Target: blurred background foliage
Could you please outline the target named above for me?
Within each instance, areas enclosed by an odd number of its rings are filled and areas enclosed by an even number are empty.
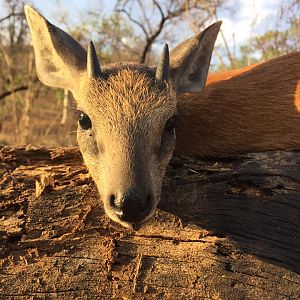
[[[238,14],[238,8],[237,1],[221,0],[150,0],[146,1],[136,0],[115,0],[113,9],[104,12],[103,5],[106,1],[95,0],[93,10],[81,15],[80,22],[69,22],[72,17],[72,10],[68,11],[62,8],[59,1],[53,2],[57,12],[54,23],[63,28],[80,42],[85,47],[90,40],[94,41],[102,64],[111,62],[134,61],[151,65],[156,63],[163,44],[167,42],[173,46],[217,20],[220,11],[226,10],[230,16]],[[2,0],[2,16],[0,22],[0,144],[18,145],[27,144],[50,146],[76,146],[76,126],[75,103],[68,91],[57,90],[46,87],[38,81],[35,70],[33,50],[31,44],[29,31],[23,11],[24,0]],[[260,62],[295,51],[300,51],[300,0],[283,0],[273,7],[276,11],[272,29],[265,31],[261,30],[261,34],[251,35],[245,44],[236,46],[235,41],[235,36],[226,36],[225,32],[220,32],[219,41],[215,48],[210,72],[220,72]],[[253,16],[251,26],[255,26],[257,22],[257,16]]]

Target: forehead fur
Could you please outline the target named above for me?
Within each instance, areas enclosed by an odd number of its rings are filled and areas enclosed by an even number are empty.
[[[149,123],[154,123],[166,118],[173,114],[176,108],[176,98],[175,93],[171,85],[158,83],[154,78],[150,71],[148,72],[144,69],[140,69],[135,66],[124,66],[126,67],[112,68],[104,71],[108,78],[106,79],[96,79],[88,80],[83,88],[84,92],[82,96],[86,113],[96,116],[101,116],[101,120],[114,124],[117,122],[125,126],[127,124],[137,124],[137,121]]]

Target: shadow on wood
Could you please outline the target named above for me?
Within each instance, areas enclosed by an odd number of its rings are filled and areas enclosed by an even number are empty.
[[[215,234],[231,238],[242,251],[251,253],[274,264],[283,266],[299,273],[300,269],[300,203],[299,199],[300,193],[300,153],[279,151],[251,154],[245,156],[217,158],[213,160],[184,161],[175,159],[168,184],[165,188],[165,196],[161,202],[161,209],[178,215],[183,222],[195,224],[209,230],[213,230]]]

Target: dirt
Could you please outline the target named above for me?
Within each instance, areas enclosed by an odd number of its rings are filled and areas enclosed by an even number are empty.
[[[105,214],[95,186],[86,169],[77,148],[18,148],[0,147],[0,299],[300,299],[300,293],[300,152],[270,152],[202,160],[183,158],[173,158],[164,183],[162,199],[154,218],[136,232],[123,228],[109,219]]]

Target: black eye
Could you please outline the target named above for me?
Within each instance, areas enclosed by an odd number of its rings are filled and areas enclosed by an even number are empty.
[[[169,132],[167,133],[172,133],[174,131],[175,127],[175,118],[174,116],[170,118],[165,125],[165,131]]]
[[[92,129],[92,124],[90,119],[87,114],[84,113],[79,111],[78,118],[78,119],[81,129],[86,130],[90,129],[91,127]]]

